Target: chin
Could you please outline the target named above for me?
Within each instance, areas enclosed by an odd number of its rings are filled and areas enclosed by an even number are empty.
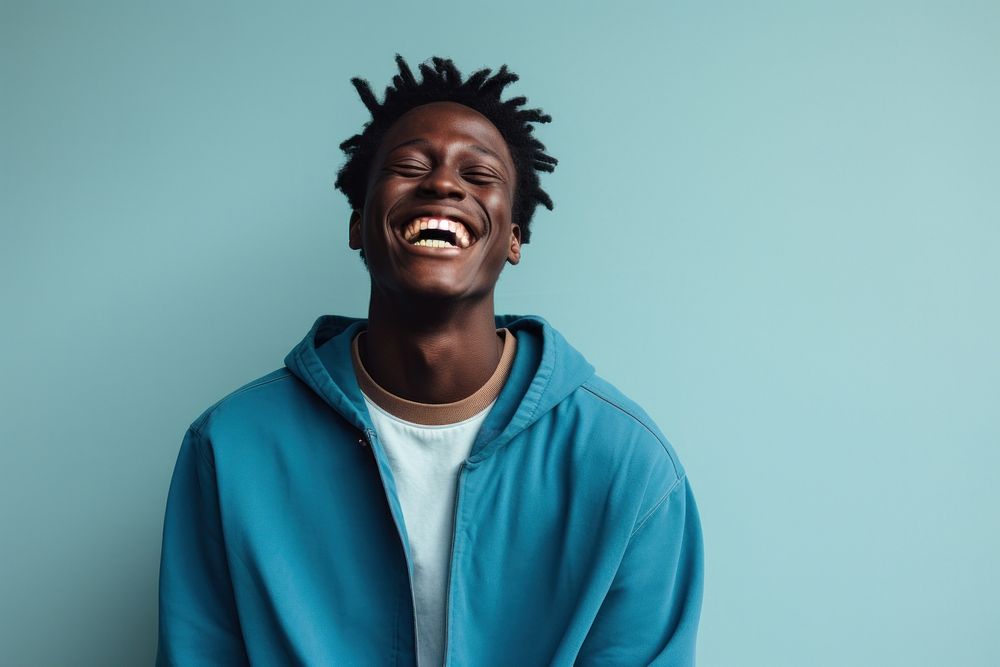
[[[464,291],[456,289],[453,284],[425,284],[412,286],[408,294],[415,298],[419,298],[431,301],[435,300],[446,301],[459,299],[468,296]]]

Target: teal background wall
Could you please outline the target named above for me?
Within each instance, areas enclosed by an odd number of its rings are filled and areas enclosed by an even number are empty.
[[[235,387],[274,369],[320,313],[365,314],[368,282],[361,263],[347,247],[348,208],[331,184],[343,159],[336,145],[367,119],[348,78],[361,74],[382,90],[398,50],[414,63],[434,54],[451,55],[463,71],[506,62],[523,78],[512,90],[555,116],[537,132],[561,165],[542,182],[557,204],[553,214],[540,209],[522,263],[505,271],[498,292],[498,311],[542,313],[594,362],[602,374],[647,407],[679,451],[698,495],[707,545],[707,581],[699,649],[702,666],[1000,665],[1000,487],[1000,315],[998,309],[1000,234],[1000,6],[995,2],[776,2],[448,3],[72,3],[4,1],[0,10],[0,300],[0,530],[0,665],[150,665],[156,638],[156,582],[163,511],[172,466],[185,428],[204,408]]]

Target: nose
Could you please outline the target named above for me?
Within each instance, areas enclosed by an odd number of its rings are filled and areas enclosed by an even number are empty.
[[[454,169],[443,163],[438,165],[429,172],[419,185],[419,193],[426,197],[461,200],[465,198],[466,194]]]

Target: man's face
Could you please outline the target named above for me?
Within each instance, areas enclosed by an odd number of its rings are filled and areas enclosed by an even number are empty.
[[[499,131],[487,118],[471,108],[452,102],[434,102],[411,109],[389,128],[373,161],[363,210],[354,212],[350,222],[349,247],[364,250],[374,289],[404,297],[456,299],[490,295],[506,262],[516,264],[520,257],[520,228],[511,221],[516,174],[509,148]]]

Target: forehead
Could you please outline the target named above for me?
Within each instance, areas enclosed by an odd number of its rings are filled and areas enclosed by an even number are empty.
[[[445,150],[455,145],[483,148],[498,155],[513,169],[513,161],[507,143],[495,125],[481,113],[467,106],[453,102],[443,101],[425,104],[411,109],[394,122],[383,137],[379,152],[382,157],[401,144],[419,140],[425,140],[430,146]]]

